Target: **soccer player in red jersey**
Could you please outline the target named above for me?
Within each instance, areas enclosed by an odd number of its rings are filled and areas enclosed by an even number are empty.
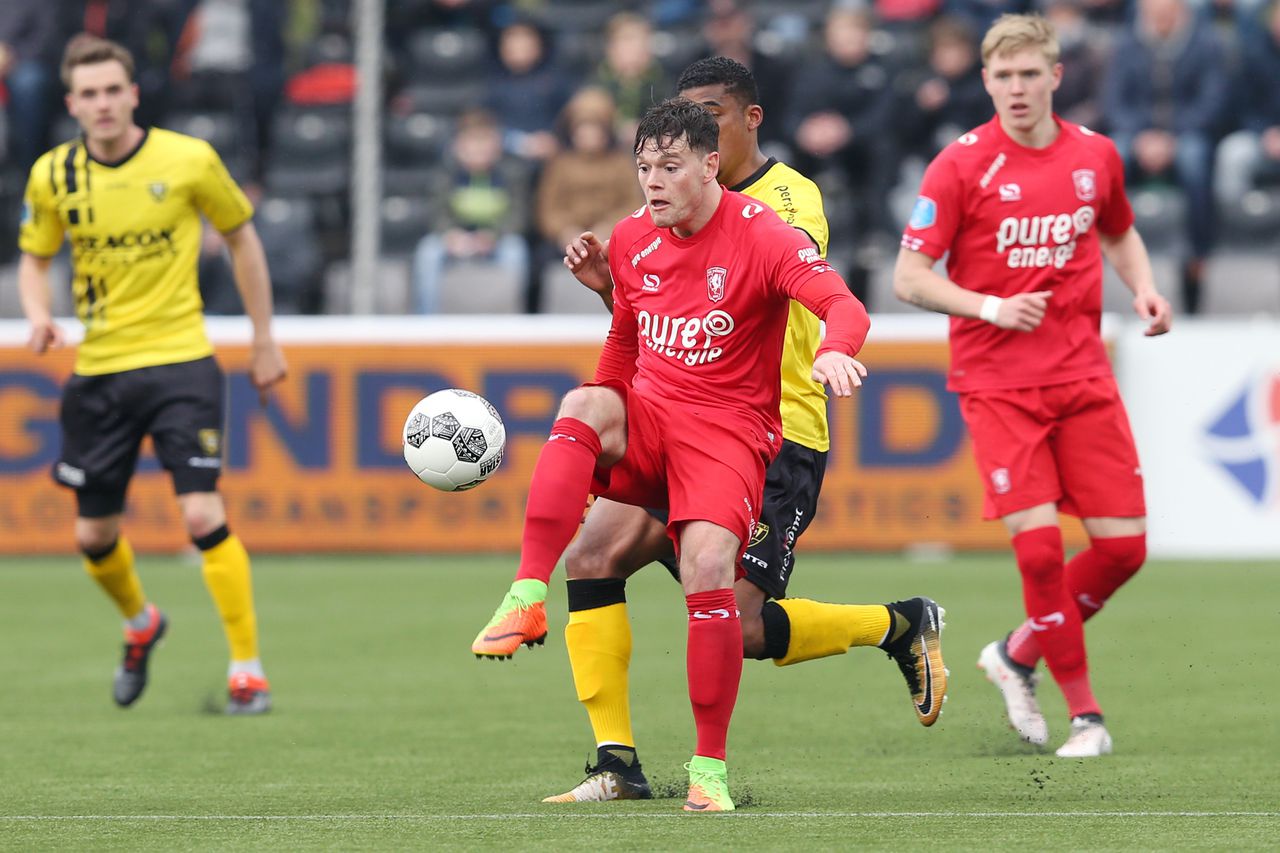
[[[742,667],[742,633],[733,588],[735,570],[760,510],[765,468],[781,448],[780,367],[789,299],[796,299],[827,322],[827,334],[813,363],[812,376],[843,398],[860,385],[866,369],[853,358],[870,328],[866,310],[803,235],[785,224],[770,208],[718,184],[718,127],[714,116],[698,104],[677,97],[649,109],[639,126],[634,149],[646,205],[614,227],[607,260],[614,283],[614,317],[593,381],[567,394],[534,470],[528,498],[518,577],[548,577],[577,530],[588,493],[637,506],[667,508],[689,615],[687,661],[689,693],[697,732],[686,810],[732,810],[724,761],[727,733]]]
[[[1168,332],[1172,317],[1169,302],[1157,292],[1150,261],[1125,193],[1122,163],[1111,140],[1053,114],[1052,99],[1062,77],[1058,43],[1050,25],[1038,15],[1002,15],[982,40],[985,84],[997,116],[948,145],[928,167],[895,264],[894,285],[898,298],[950,316],[950,389],[957,392],[985,487],[985,516],[1005,521],[1021,575],[1027,620],[1005,639],[985,646],[977,663],[1003,694],[1010,722],[1023,740],[1046,744],[1049,732],[1035,699],[1035,666],[1041,655],[1065,696],[1071,720],[1069,737],[1056,754],[1065,758],[1109,754],[1113,743],[1090,685],[1082,626],[1143,563],[1146,551],[1143,481],[1135,446],[1100,333],[1104,254],[1133,294],[1133,306],[1150,336]],[[1091,545],[1065,564],[1058,510],[1081,517]],[[936,260],[948,254],[946,278],[932,270]]]

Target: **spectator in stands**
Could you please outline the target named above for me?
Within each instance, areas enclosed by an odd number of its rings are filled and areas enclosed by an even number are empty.
[[[561,123],[567,147],[548,161],[538,183],[535,219],[537,242],[534,258],[538,270],[563,257],[565,248],[585,231],[608,235],[616,223],[643,205],[644,198],[637,181],[634,155],[619,144],[614,132],[616,108],[610,95],[601,88],[586,88],[577,93],[565,108]],[[530,309],[537,310],[537,292],[532,295]]]
[[[505,151],[528,160],[543,161],[556,152],[558,145],[551,123],[564,107],[572,92],[572,83],[550,55],[546,34],[530,21],[516,21],[502,28],[498,35],[495,68],[489,82],[487,106],[503,122]]]
[[[759,102],[767,116],[773,117],[759,128],[759,141],[763,146],[788,144],[786,125],[780,119],[787,114],[792,68],[788,63],[763,52],[755,46],[756,21],[751,11],[739,0],[712,0],[707,5],[706,15],[701,32],[706,43],[708,55],[728,57],[740,63],[751,71],[757,83]]]
[[[837,6],[829,12],[824,27],[824,52],[801,65],[793,79],[788,100],[790,108],[784,123],[794,129],[794,166],[803,173],[813,175],[827,166],[836,169],[853,198],[853,228],[856,236],[864,235],[877,227],[892,228],[882,207],[894,169],[890,156],[891,142],[886,131],[891,104],[889,70],[870,53],[871,19],[865,10]]]
[[[1214,141],[1228,92],[1228,81],[1223,52],[1211,23],[1198,17],[1183,0],[1139,0],[1137,20],[1119,38],[1103,88],[1103,110],[1110,133],[1126,163],[1131,182],[1162,178],[1171,173],[1186,197],[1189,253],[1183,264],[1181,286],[1184,309],[1190,314],[1198,311],[1204,260],[1212,248],[1214,222],[1211,172]]]
[[[1059,60],[1064,66],[1061,84],[1053,96],[1055,112],[1069,121],[1101,131],[1102,115],[1099,93],[1105,64],[1104,54],[1099,44],[1099,33],[1092,29],[1084,13],[1086,0],[1045,0],[1041,3],[1044,15],[1056,31],[1061,53]]]
[[[630,12],[622,12],[609,19],[604,31],[604,57],[594,76],[593,83],[607,89],[618,107],[618,135],[620,139],[629,139],[633,137],[641,115],[652,105],[661,101],[672,85],[653,51],[651,25],[644,17]]]
[[[12,155],[9,159],[24,174],[45,149],[49,122],[56,93],[57,61],[61,45],[58,41],[57,7],[50,3],[6,4],[0,16],[0,76],[8,95],[7,105]]]
[[[1028,0],[945,0],[943,7],[944,14],[963,19],[975,28],[975,32],[985,32],[994,21],[1003,14],[1023,14],[1031,11],[1032,3]]]
[[[530,205],[528,166],[502,151],[501,130],[495,118],[484,110],[471,110],[459,117],[449,161],[433,182],[430,197],[434,220],[429,234],[418,244],[413,263],[414,306],[419,313],[432,313],[438,309],[441,284],[446,268],[455,261],[477,261],[491,263],[523,283],[527,278],[530,259],[525,235]]]
[[[974,30],[964,20],[943,16],[929,26],[927,68],[907,89],[905,102],[895,112],[899,135],[906,151],[930,160],[944,147],[967,130],[986,122],[992,115],[991,101],[983,85],[978,48]]]
[[[1241,77],[1248,89],[1248,97],[1241,98],[1242,106],[1241,128],[1228,136],[1220,143],[1217,154],[1216,186],[1218,199],[1222,201],[1237,199],[1262,184],[1280,186],[1280,83],[1280,5],[1280,0],[1273,0],[1263,14],[1264,27],[1259,27],[1251,34],[1242,32],[1243,50]]]

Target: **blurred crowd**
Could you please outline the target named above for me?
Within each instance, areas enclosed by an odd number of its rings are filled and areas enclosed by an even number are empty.
[[[648,104],[669,96],[684,64],[707,54],[728,55],[752,68],[760,87],[764,149],[816,179],[823,189],[832,233],[832,255],[854,290],[877,310],[866,283],[894,246],[925,164],[944,144],[993,114],[981,80],[978,42],[987,25],[1003,12],[1040,11],[1057,25],[1066,73],[1055,102],[1060,115],[1111,135],[1122,153],[1154,249],[1176,259],[1176,289],[1185,310],[1197,310],[1206,260],[1233,240],[1263,248],[1280,236],[1280,0],[621,0],[387,0],[384,79],[381,309],[396,312],[459,311],[557,312],[594,310],[558,264],[564,242],[586,228],[604,232],[642,202],[629,151],[635,123]],[[0,209],[11,234],[28,167],[43,150],[77,132],[61,107],[57,62],[69,36],[84,30],[118,40],[135,52],[142,103],[138,120],[207,138],[254,197],[282,312],[340,312],[348,306],[352,100],[356,85],[350,0],[0,0],[0,71],[6,123],[0,138]],[[209,311],[238,312],[237,298],[217,234],[209,233],[201,268]],[[12,261],[11,239],[0,246],[0,261]]]

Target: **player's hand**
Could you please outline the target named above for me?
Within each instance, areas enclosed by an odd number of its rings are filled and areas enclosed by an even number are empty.
[[[867,374],[867,369],[857,360],[847,355],[834,351],[827,351],[818,355],[814,362],[812,370],[812,379],[828,386],[836,397],[850,397],[854,390],[862,385],[862,380]]]
[[[608,265],[608,240],[601,242],[593,232],[586,231],[565,246],[563,262],[577,280],[594,292],[604,295],[612,292],[613,284]]]
[[[268,401],[270,388],[284,380],[287,375],[287,365],[281,349],[273,339],[261,339],[254,342],[251,355],[250,374],[251,382],[258,392],[261,405],[265,407]]]
[[[1022,293],[1004,298],[999,308],[994,325],[1004,329],[1025,332],[1030,332],[1036,329],[1042,322],[1047,310],[1048,301],[1052,296],[1052,291],[1041,291],[1029,293]]]
[[[51,349],[58,349],[65,345],[65,337],[61,328],[51,320],[32,323],[27,345],[34,353],[41,354]]]
[[[1134,310],[1141,319],[1148,322],[1148,326],[1144,331],[1144,336],[1156,336],[1166,333],[1171,329],[1172,321],[1172,308],[1168,300],[1155,291],[1141,293],[1135,296],[1133,304]]]

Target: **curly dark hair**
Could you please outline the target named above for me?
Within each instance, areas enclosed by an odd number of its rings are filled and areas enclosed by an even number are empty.
[[[725,56],[711,56],[694,61],[683,70],[677,83],[676,92],[683,92],[693,88],[716,85],[724,86],[726,93],[736,98],[745,106],[759,103],[758,88],[753,74],[748,68],[737,61]]]
[[[675,97],[666,100],[649,108],[642,117],[636,132],[633,151],[637,155],[651,139],[659,150],[668,150],[683,137],[690,149],[705,154],[718,151],[719,129],[715,117],[701,105],[685,98]]]

